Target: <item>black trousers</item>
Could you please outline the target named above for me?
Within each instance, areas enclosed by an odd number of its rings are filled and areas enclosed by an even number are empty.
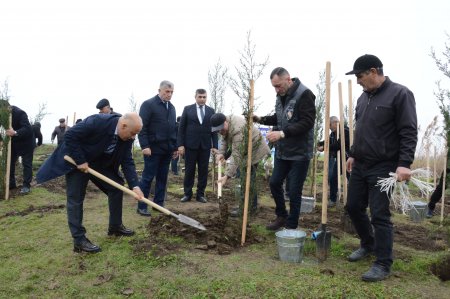
[[[66,180],[67,188],[66,192],[67,196],[67,211],[69,228],[75,244],[79,244],[85,238],[86,230],[82,223],[83,219],[83,204],[85,197],[88,181],[90,180],[102,191],[108,196],[109,212],[109,227],[116,227],[122,225],[122,210],[123,192],[97,178],[96,177],[78,170],[74,170],[66,174]],[[123,180],[118,174],[111,170],[99,169],[95,169],[99,172],[118,183],[122,185],[125,184]]]
[[[429,210],[433,211],[434,210],[436,205],[442,198],[443,185],[443,181],[444,177],[443,176],[443,171],[442,173],[439,182],[432,194],[430,198],[430,201],[428,205]],[[448,180],[447,179],[446,186],[447,188],[448,182],[447,184]],[[450,169],[447,169],[447,174],[449,170]]]
[[[373,249],[376,257],[375,263],[389,269],[393,262],[392,252],[393,244],[393,226],[390,219],[391,215],[389,207],[390,203],[388,194],[385,192],[381,192],[380,187],[376,186],[378,179],[389,177],[389,172],[396,172],[396,162],[382,162],[368,167],[355,161],[350,177],[347,203],[346,207],[349,215],[360,238],[361,247],[369,249]],[[370,207],[371,218],[369,219],[367,212],[367,207]]]
[[[12,151],[11,156],[10,180],[10,185],[11,189],[16,187],[15,172],[15,166],[19,156],[23,157],[22,158],[23,176],[23,187],[27,187],[30,188],[30,186],[32,179],[32,168],[33,154],[33,150],[22,155],[17,154],[16,152]]]
[[[205,195],[205,189],[207,184],[208,172],[208,167],[210,155],[210,149],[193,149],[185,148],[185,165],[184,188],[184,195],[191,198],[193,194],[192,189],[194,184],[196,167],[198,171],[197,186],[197,198]]]

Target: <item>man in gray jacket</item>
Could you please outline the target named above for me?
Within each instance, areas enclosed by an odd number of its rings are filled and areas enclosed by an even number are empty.
[[[66,121],[64,118],[60,118],[59,121],[60,125],[55,127],[54,131],[52,133],[51,138],[51,142],[53,143],[56,136],[57,140],[57,144],[59,145],[63,143],[64,139],[64,135],[69,128],[71,128],[66,125]]]
[[[393,226],[391,221],[389,194],[381,191],[376,182],[381,178],[388,178],[390,172],[395,172],[398,181],[408,180],[411,176],[410,166],[414,159],[414,155],[417,142],[417,121],[415,101],[413,93],[406,87],[393,82],[383,74],[383,64],[377,56],[367,54],[360,57],[355,61],[353,69],[345,75],[356,74],[357,83],[363,87],[363,92],[357,102],[355,113],[356,124],[354,142],[347,161],[347,170],[351,172],[346,209],[360,238],[360,248],[353,252],[347,259],[352,262],[359,261],[374,252],[376,260],[370,269],[361,276],[363,281],[377,281],[385,279],[390,273],[390,268],[393,262],[392,250],[393,244]],[[371,216],[369,220],[366,210],[369,205]]]

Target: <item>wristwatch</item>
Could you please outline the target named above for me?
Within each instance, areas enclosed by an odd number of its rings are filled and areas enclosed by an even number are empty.
[[[285,138],[285,135],[283,131],[280,131],[280,137],[281,139]]]

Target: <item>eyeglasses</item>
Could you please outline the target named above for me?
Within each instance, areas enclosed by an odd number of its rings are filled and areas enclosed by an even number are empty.
[[[207,99],[205,98],[207,98],[206,94],[205,96],[199,95],[196,97],[201,98]]]

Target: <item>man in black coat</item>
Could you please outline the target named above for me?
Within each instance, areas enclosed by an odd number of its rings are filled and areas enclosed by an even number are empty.
[[[163,207],[165,197],[168,174],[170,161],[178,157],[178,153],[176,145],[176,111],[174,106],[170,102],[173,94],[174,86],[172,82],[168,81],[161,81],[157,96],[143,102],[140,108],[139,114],[143,121],[143,127],[138,136],[144,159],[144,168],[140,183],[140,187],[147,199],[149,195],[152,181],[156,176],[155,193],[154,202]],[[143,216],[150,216],[150,212],[147,209],[147,203],[138,202],[137,213]]]
[[[123,236],[130,236],[135,233],[122,224],[122,210],[123,192],[87,172],[88,166],[123,186],[124,180],[118,168],[121,167],[129,188],[133,190],[141,198],[143,194],[138,186],[138,179],[131,151],[135,137],[142,128],[142,122],[137,113],[131,112],[121,117],[111,114],[98,114],[90,116],[66,132],[63,144],[56,149],[50,158],[46,160],[37,173],[37,182],[42,183],[62,175],[66,176],[67,192],[67,211],[69,228],[73,239],[75,252],[87,252],[94,253],[100,251],[100,247],[94,244],[85,236],[86,230],[82,224],[83,216],[83,204],[89,179],[108,196],[109,212],[110,212],[109,221],[108,235]],[[64,160],[64,154],[69,156],[77,163],[76,167]]]
[[[10,180],[10,189],[16,188],[15,171],[15,167],[18,157],[22,156],[23,176],[23,185],[20,194],[26,194],[30,192],[30,186],[32,178],[32,170],[33,152],[35,145],[34,135],[26,112],[15,106],[10,106],[12,117],[12,128],[6,130],[6,135],[11,137],[11,157]]]
[[[203,203],[207,202],[205,195],[205,189],[207,184],[208,170],[208,166],[211,149],[217,152],[218,144],[217,132],[211,132],[211,127],[210,118],[216,112],[212,108],[206,105],[207,93],[205,89],[196,89],[195,98],[196,103],[185,107],[181,117],[177,139],[179,156],[185,154],[184,195],[180,202],[185,202],[190,201],[193,194],[192,190],[194,183],[196,166],[198,166],[198,179],[196,200]]]
[[[43,137],[41,131],[41,126],[40,122],[35,122],[32,126],[32,128],[34,136],[35,143],[35,147],[37,146],[41,146],[43,141]],[[37,138],[37,142],[36,144],[36,140]]]

